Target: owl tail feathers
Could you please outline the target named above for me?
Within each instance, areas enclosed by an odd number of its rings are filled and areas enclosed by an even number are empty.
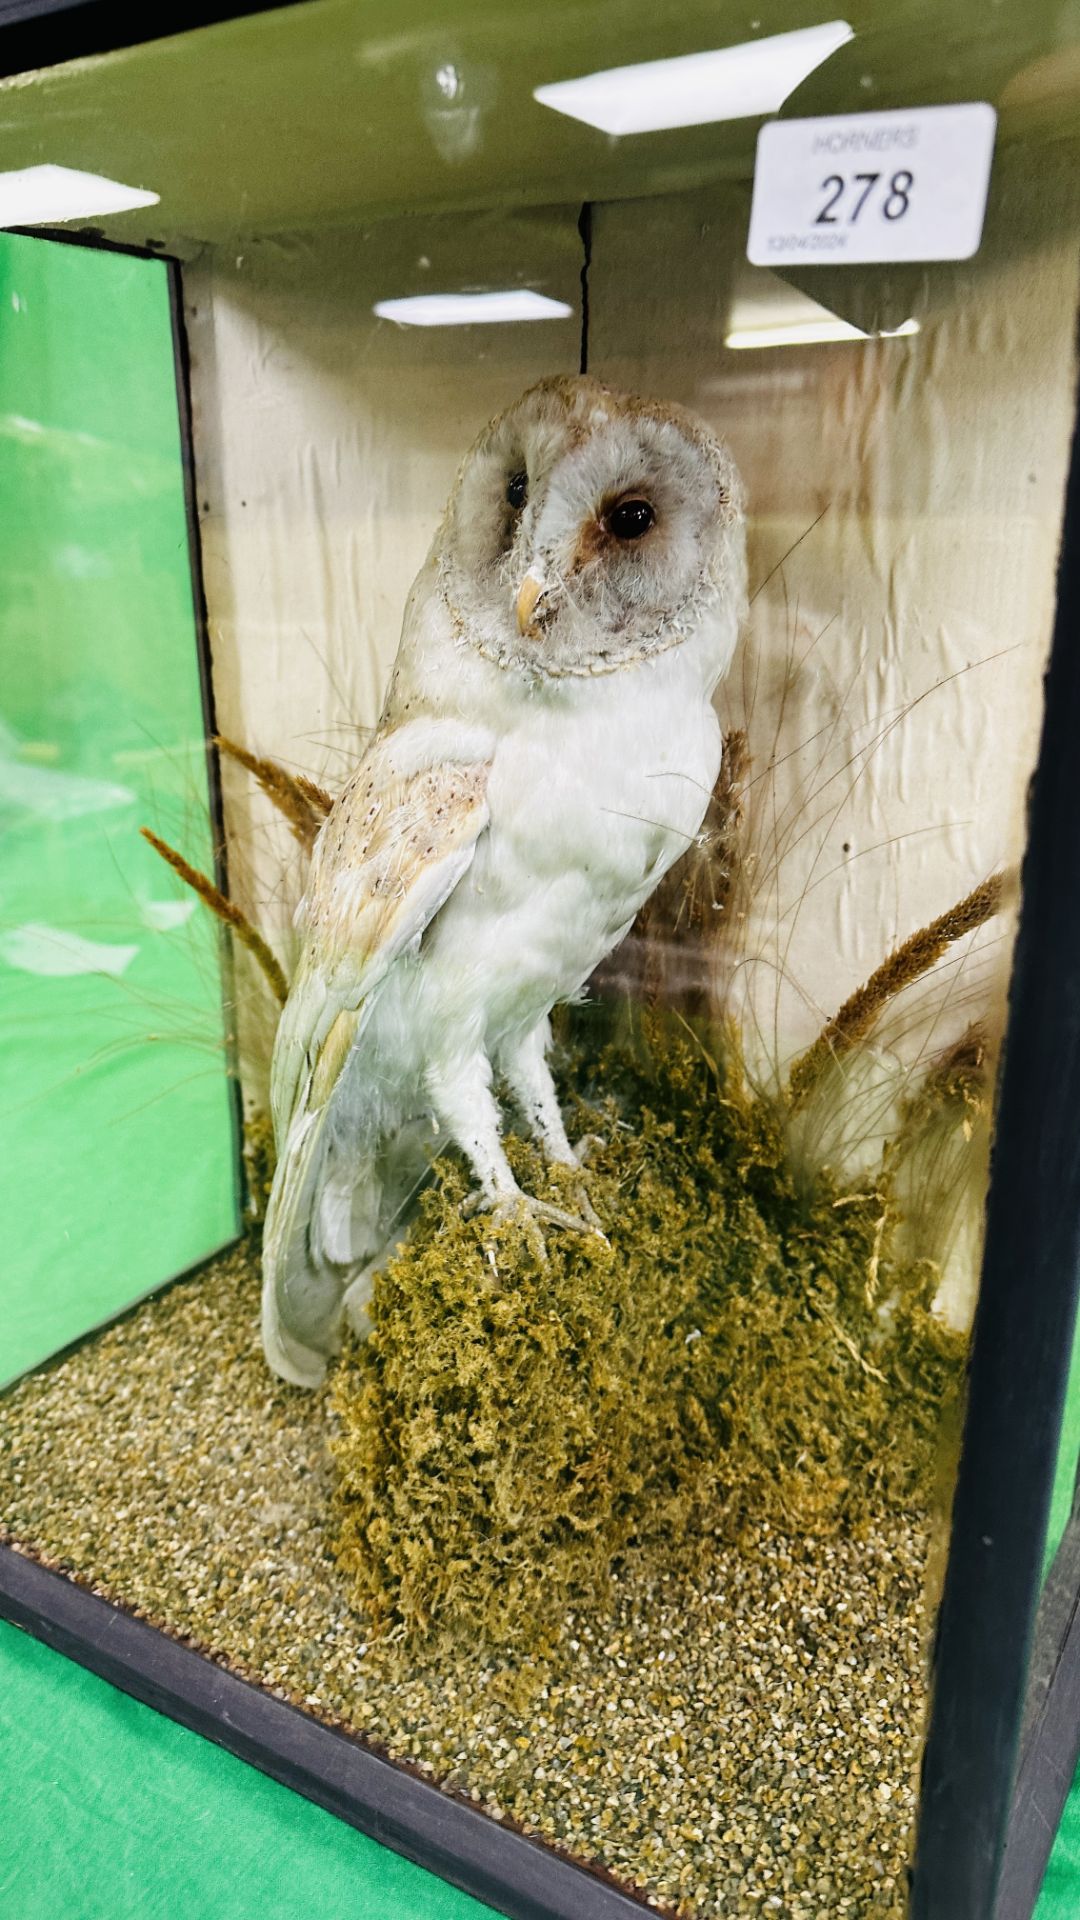
[[[321,1384],[328,1360],[339,1348],[344,1284],[341,1269],[326,1261],[315,1243],[314,1227],[327,1155],[326,1104],[313,1111],[301,1111],[290,1128],[279,1159],[265,1219],[263,1250],[262,1342],[271,1369],[290,1384],[311,1389]]]
[[[343,1294],[353,1276],[338,1219],[331,1217],[329,1232],[324,1231],[324,1211],[334,1216],[340,1169],[336,1169],[330,1124],[335,1092],[361,1022],[360,1012],[330,1005],[324,980],[301,969],[279,1023],[271,1075],[271,1094],[278,1158],[264,1225],[262,1327],[264,1352],[271,1368],[289,1383],[312,1389],[322,1383],[327,1361],[340,1346]]]
[[[271,1369],[291,1384],[311,1389],[321,1385],[328,1359],[339,1351],[346,1316],[358,1331],[366,1331],[365,1308],[376,1253],[384,1254],[394,1242],[394,1232],[383,1229],[384,1183],[374,1157],[352,1145],[348,1154],[335,1147],[329,1102],[313,1111],[302,1110],[291,1125],[278,1164],[265,1218],[263,1246],[262,1341]]]
[[[276,1301],[272,1292],[264,1290],[262,1312],[262,1339],[265,1357],[272,1371],[290,1385],[309,1390],[317,1388],[324,1379],[329,1355],[323,1355],[292,1338],[282,1325],[278,1316]]]

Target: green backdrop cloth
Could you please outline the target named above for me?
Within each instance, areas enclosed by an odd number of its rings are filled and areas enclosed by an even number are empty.
[[[479,1920],[491,1910],[401,1859],[199,1737],[142,1706],[10,1626],[0,1625],[0,1913],[11,1920],[223,1920],[302,1920]],[[1054,1848],[1034,1920],[1075,1920],[1080,1912],[1080,1782],[1077,1778]]]
[[[142,823],[156,828],[204,868],[212,860],[205,743],[167,270],[162,262],[0,232],[0,1109],[4,1117],[0,1186],[5,1256],[0,1271],[0,1383],[13,1376],[232,1239],[237,1232],[236,1147],[225,1052],[220,960],[214,925],[137,832]]]
[[[1045,1876],[1034,1920],[1076,1920],[1080,1910],[1080,1773],[1078,1773],[1068,1799]]]
[[[375,1843],[200,1737],[174,1724],[6,1624],[0,1626],[0,1911],[6,1920],[254,1920],[484,1920],[491,1910]]]
[[[1052,1491],[1043,1564],[1044,1576],[1056,1552],[1070,1515],[1080,1460],[1080,1318],[1074,1333]]]

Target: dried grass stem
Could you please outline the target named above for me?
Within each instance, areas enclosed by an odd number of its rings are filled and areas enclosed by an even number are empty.
[[[214,742],[220,751],[234,760],[252,774],[268,797],[288,821],[295,838],[306,851],[310,851],[324,820],[333,806],[333,797],[324,789],[303,775],[294,775],[273,760],[257,756],[226,737],[218,736]]]
[[[1006,875],[996,874],[987,879],[947,911],[917,931],[889,955],[860,988],[850,996],[791,1070],[786,1093],[790,1104],[797,1107],[832,1062],[849,1053],[867,1037],[885,1006],[909,985],[935,965],[950,945],[976,930],[997,912],[1001,904]]]
[[[191,866],[183,856],[146,827],[141,827],[141,834],[160,856],[203,901],[220,920],[230,927],[259,965],[276,999],[283,1006],[288,996],[288,984],[280,964],[265,940],[250,923],[242,912],[205,874]]]

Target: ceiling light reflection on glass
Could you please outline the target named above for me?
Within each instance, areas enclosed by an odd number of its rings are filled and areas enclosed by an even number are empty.
[[[533,89],[536,101],[611,135],[621,136],[774,114],[807,76],[855,36],[852,27],[842,19],[724,48],[606,70]]]
[[[57,224],[117,213],[158,204],[160,195],[144,189],[130,186],[101,176],[50,163],[14,171],[0,172],[0,229]]]
[[[379,301],[374,308],[375,314],[404,326],[434,327],[535,321],[568,318],[574,310],[565,303],[528,289],[505,290],[467,293],[436,293]]]
[[[884,329],[876,333],[867,333],[838,318],[823,317],[819,320],[804,320],[785,325],[733,328],[725,337],[724,346],[737,350],[799,345],[904,337],[917,334],[920,330],[918,321],[912,318],[893,329]]]

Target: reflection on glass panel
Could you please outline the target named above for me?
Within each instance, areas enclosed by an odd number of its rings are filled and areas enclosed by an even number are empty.
[[[0,1081],[6,1119],[2,1202],[6,1228],[0,1375],[9,1378],[228,1241],[237,1231],[230,1092],[227,1087],[219,964],[214,936],[137,835],[147,815],[182,822],[191,846],[208,860],[207,788],[167,277],[161,263],[0,235],[0,443],[3,465],[0,516],[0,801],[5,825],[0,853]]]

